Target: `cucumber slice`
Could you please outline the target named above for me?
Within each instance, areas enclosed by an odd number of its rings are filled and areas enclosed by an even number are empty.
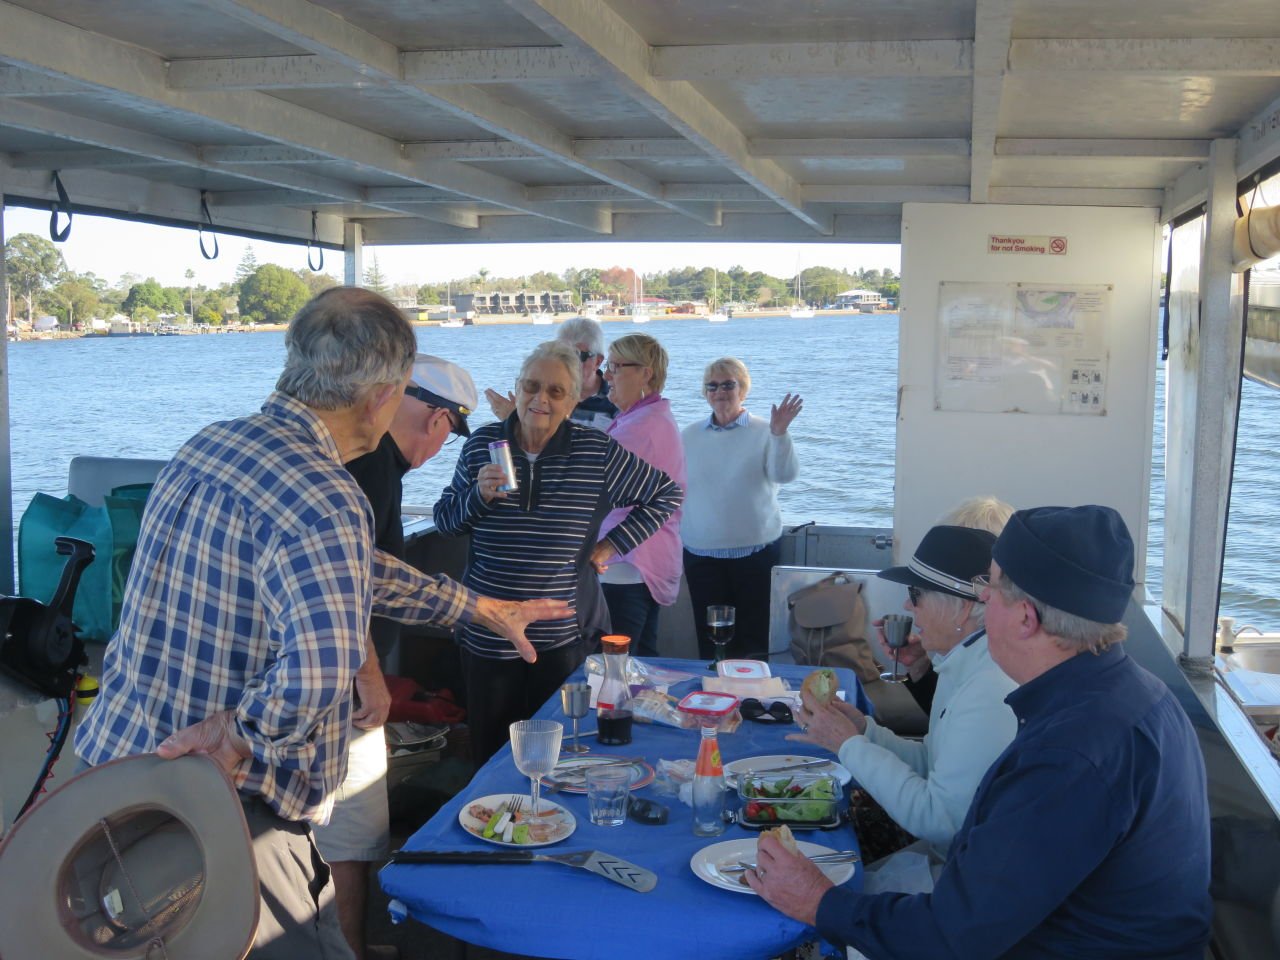
[[[492,838],[496,831],[500,829],[499,824],[502,819],[505,815],[502,811],[495,811],[482,830],[482,836],[485,838]]]
[[[529,824],[520,824],[515,827],[512,836],[512,842],[519,844],[525,844],[529,843]]]

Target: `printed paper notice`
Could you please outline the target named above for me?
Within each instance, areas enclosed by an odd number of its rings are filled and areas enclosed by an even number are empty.
[[[936,371],[936,408],[985,412],[1010,412],[1105,415],[1107,370],[1106,325],[1110,288],[1105,286],[1078,286],[1018,284],[942,283],[939,301],[939,360]]]
[[[1068,241],[1066,236],[1038,235],[989,235],[987,253],[992,254],[1021,254],[1059,256],[1065,255],[1068,251]]]

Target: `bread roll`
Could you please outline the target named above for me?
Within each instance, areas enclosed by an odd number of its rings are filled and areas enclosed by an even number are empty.
[[[799,852],[797,844],[790,829],[785,823],[777,827],[771,828],[762,832],[761,836],[772,836],[778,839],[784,848],[792,853],[798,854]]]
[[[825,667],[812,672],[803,682],[802,689],[813,701],[822,706],[828,705],[835,699],[839,687],[838,680],[833,670]]]

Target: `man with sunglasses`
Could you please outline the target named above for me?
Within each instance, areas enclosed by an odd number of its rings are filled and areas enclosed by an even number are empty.
[[[563,322],[558,328],[556,339],[572,346],[577,353],[581,367],[581,389],[577,403],[569,418],[573,421],[604,431],[618,415],[618,408],[609,398],[609,386],[605,379],[601,365],[605,358],[604,334],[600,323],[591,317],[577,316]],[[505,396],[491,388],[486,388],[485,395],[495,416],[503,421],[515,410],[516,400],[514,393],[509,393]]]
[[[1201,960],[1210,937],[1209,819],[1203,758],[1190,722],[1170,689],[1123,653],[1124,617],[1133,589],[1134,545],[1119,513],[1105,506],[1039,507],[1015,512],[994,546],[989,575],[974,582],[984,603],[992,658],[1019,686],[1006,699],[1018,718],[1018,734],[983,779],[931,895],[859,894],[833,887],[808,861],[789,854],[772,838],[762,838],[758,860],[762,870],[747,875],[748,884],[787,915],[815,925],[825,938],[873,956],[943,958],[1083,956]]]
[[[338,791],[329,823],[315,828],[316,844],[332,870],[340,922],[345,936],[358,959],[395,956],[393,947],[365,947],[364,929],[370,864],[383,861],[389,851],[389,809],[386,783],[387,761],[384,727],[391,701],[382,672],[399,673],[400,623],[380,617],[371,618],[367,657],[356,675],[355,688],[358,704],[353,714],[346,777]],[[479,401],[473,380],[466,370],[444,359],[419,353],[415,357],[400,405],[376,449],[344,464],[369,500],[373,509],[375,547],[403,560],[405,551],[401,506],[404,474],[431,459],[452,437],[470,435],[467,418]]]

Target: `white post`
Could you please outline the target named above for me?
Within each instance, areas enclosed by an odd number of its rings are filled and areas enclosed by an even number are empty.
[[[362,225],[344,221],[343,232],[344,260],[344,283],[349,286],[361,286],[364,281],[363,252],[363,236]]]
[[[9,315],[6,309],[5,322],[6,326],[5,335],[0,340],[0,594],[13,595],[16,590],[14,562],[15,547],[14,538],[10,429],[9,384],[10,375],[7,354]],[[5,272],[4,251],[6,240],[4,226],[4,200],[3,181],[0,179],[0,287],[9,290]],[[1,179],[4,172],[0,169]]]

